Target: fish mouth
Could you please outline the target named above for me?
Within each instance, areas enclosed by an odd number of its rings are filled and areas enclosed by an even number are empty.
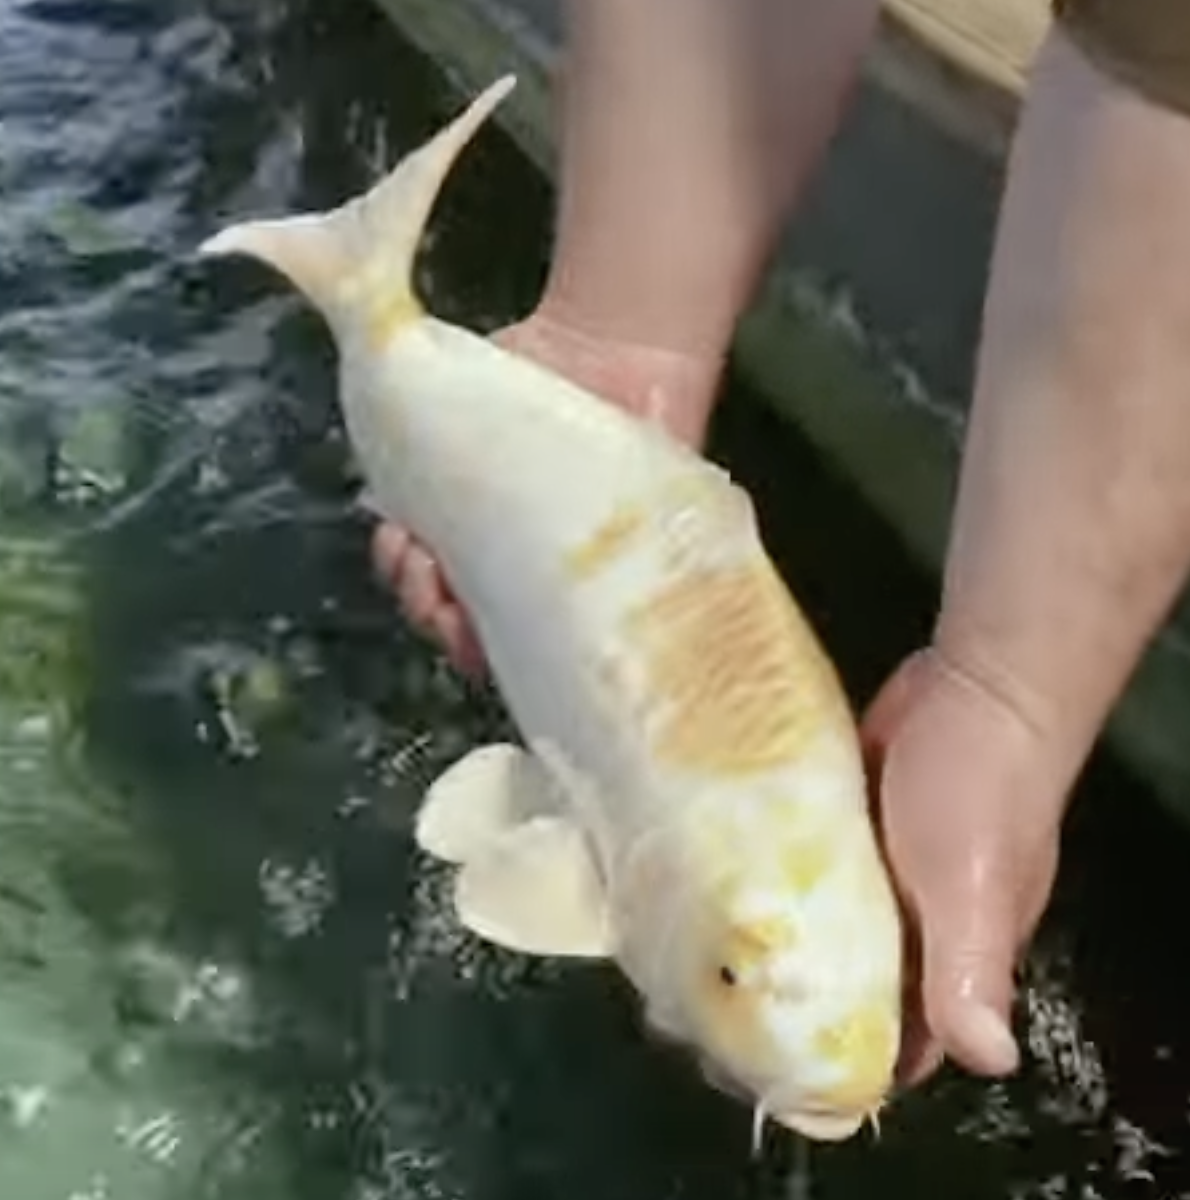
[[[752,1104],[755,1098],[755,1093],[743,1085],[741,1081],[713,1061],[704,1056],[699,1058],[699,1068],[704,1079],[711,1087],[736,1100]]]
[[[869,1117],[867,1113],[840,1113],[805,1110],[795,1110],[784,1112],[770,1112],[770,1118],[795,1133],[814,1141],[827,1142],[842,1142],[856,1134]]]
[[[771,1107],[765,1099],[755,1101],[753,1092],[719,1066],[702,1057],[699,1064],[702,1074],[707,1083],[720,1092],[753,1107],[753,1152],[757,1152],[765,1122],[770,1120],[799,1135],[818,1142],[842,1142],[855,1135],[865,1123],[875,1123],[875,1114],[864,1111],[839,1112],[822,1109],[785,1109]]]

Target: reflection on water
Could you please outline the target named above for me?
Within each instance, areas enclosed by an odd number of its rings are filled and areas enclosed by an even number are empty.
[[[461,100],[446,80],[400,44],[365,1],[256,4],[221,0],[28,0],[0,6],[0,1132],[0,1197],[36,1200],[442,1197],[854,1195],[1171,1196],[1176,1191],[1190,1074],[1180,967],[1190,948],[1176,892],[1187,854],[1127,784],[1100,774],[1080,811],[1061,905],[1030,971],[1022,1017],[1033,1054],[1020,1079],[992,1086],[949,1077],[889,1115],[881,1140],[812,1153],[807,1172],[775,1136],[762,1163],[749,1162],[748,1114],[705,1088],[685,1061],[640,1036],[631,999],[611,972],[497,955],[457,931],[446,910],[442,874],[415,858],[407,831],[420,786],[467,745],[504,729],[498,705],[460,685],[402,626],[370,581],[333,399],[333,364],[324,330],[289,291],[249,265],[199,268],[190,251],[228,216],[333,203],[432,130]],[[755,490],[776,546],[861,697],[921,631],[930,600],[818,464],[747,405],[732,405],[717,430],[718,448]],[[550,199],[493,127],[452,179],[421,264],[421,283],[438,312],[487,329],[528,307],[542,275]]]

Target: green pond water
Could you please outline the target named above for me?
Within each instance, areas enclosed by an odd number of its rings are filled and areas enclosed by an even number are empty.
[[[507,731],[498,702],[461,684],[406,628],[372,580],[334,401],[333,357],[324,328],[285,287],[250,265],[197,265],[192,248],[228,216],[335,203],[433,130],[462,100],[447,76],[406,48],[365,0],[3,0],[0,4],[0,1200],[536,1200],[729,1200],[733,1197],[1176,1197],[1184,1183],[1190,1068],[1186,837],[1108,764],[1096,763],[1077,806],[1060,894],[1025,976],[1019,1018],[1030,1056],[1018,1079],[990,1084],[948,1074],[889,1113],[881,1137],[806,1153],[774,1134],[752,1162],[747,1112],[706,1088],[685,1058],[641,1035],[632,996],[609,969],[531,963],[481,946],[454,927],[442,875],[415,855],[408,829],[420,788],[470,744]],[[714,449],[754,490],[772,546],[838,659],[858,704],[926,628],[933,596],[839,483],[736,387],[716,430]],[[420,265],[420,285],[439,314],[488,330],[529,307],[544,271],[552,197],[493,126],[450,181]]]

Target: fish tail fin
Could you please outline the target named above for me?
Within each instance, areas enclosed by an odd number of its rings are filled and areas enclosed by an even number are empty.
[[[286,276],[339,330],[363,326],[373,341],[382,344],[400,328],[423,314],[413,291],[413,267],[420,240],[441,186],[462,150],[515,84],[515,77],[507,74],[489,86],[435,136],[405,157],[370,190],[328,212],[246,221],[228,226],[201,244],[198,252],[205,256],[244,254],[261,260]]]

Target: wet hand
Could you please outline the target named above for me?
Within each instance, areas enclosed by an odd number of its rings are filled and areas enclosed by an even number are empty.
[[[536,314],[493,335],[493,340],[507,349],[543,364],[604,398],[646,418],[657,421],[687,443],[701,448],[721,364],[657,348],[608,340],[579,331],[552,317]],[[475,676],[484,671],[484,655],[474,629],[434,559],[432,549],[420,543],[404,526],[382,521],[373,537],[373,564],[382,582],[393,590],[408,620],[443,649],[457,670]]]
[[[906,1002],[899,1081],[910,1087],[928,1078],[946,1056],[974,1074],[996,1076],[1013,1072],[1020,1056],[1009,1026],[1015,968],[1048,901],[1057,865],[1062,797],[1048,795],[1048,742],[994,691],[932,650],[910,657],[888,681],[863,718],[862,734],[884,846],[907,920]]]

